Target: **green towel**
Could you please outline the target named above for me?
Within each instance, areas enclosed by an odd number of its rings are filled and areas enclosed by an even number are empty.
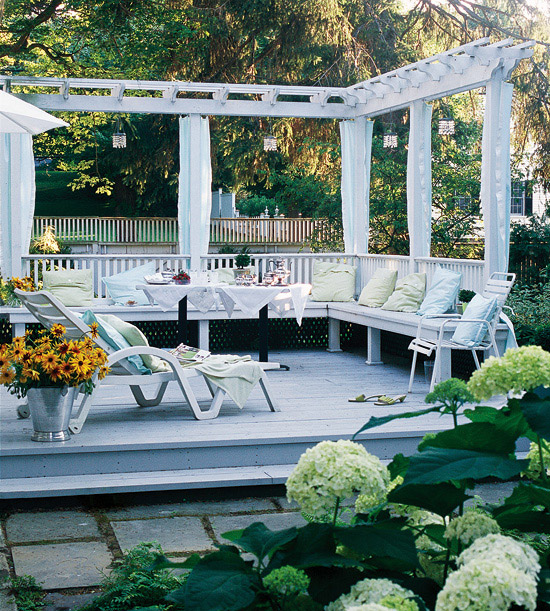
[[[194,366],[200,371],[215,385],[219,387],[226,392],[235,403],[242,409],[248,398],[251,392],[262,376],[262,370],[259,364],[251,359],[249,355],[241,357],[234,355],[213,355],[208,357],[201,363]]]

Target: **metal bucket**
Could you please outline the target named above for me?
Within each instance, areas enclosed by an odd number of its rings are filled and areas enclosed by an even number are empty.
[[[27,393],[29,407],[34,431],[31,437],[33,441],[45,442],[60,441],[67,441],[70,437],[68,429],[72,408],[78,392],[78,387],[70,387],[66,386],[61,388],[56,387],[30,388]]]
[[[434,366],[435,362],[432,360],[427,360],[425,361],[424,362],[424,370],[425,380],[426,384],[431,384],[432,377],[434,372]]]

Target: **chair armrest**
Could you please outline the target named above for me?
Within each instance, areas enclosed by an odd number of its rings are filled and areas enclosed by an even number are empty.
[[[425,320],[429,320],[441,318],[446,319],[456,319],[462,316],[459,314],[448,313],[450,314],[431,314],[423,315],[420,319],[417,328],[417,338],[419,338],[422,327]]]

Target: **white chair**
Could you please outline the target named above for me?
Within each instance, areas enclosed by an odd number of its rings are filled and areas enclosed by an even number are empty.
[[[491,320],[467,319],[458,314],[428,315],[422,316],[419,321],[416,337],[412,340],[408,348],[414,352],[408,390],[410,394],[413,385],[417,359],[419,353],[430,357],[435,350],[435,359],[430,388],[430,393],[437,382],[441,381],[442,349],[471,351],[477,370],[480,366],[477,351],[487,352],[492,350],[496,357],[500,356],[495,337],[495,330],[501,316],[502,310],[515,281],[516,275],[511,273],[494,272],[490,277],[482,293],[483,298],[497,298],[497,307]],[[449,337],[451,331],[455,329],[458,323],[468,323],[479,323],[486,328],[486,333],[480,336],[480,341],[474,346],[466,346],[452,341]],[[444,319],[437,331],[437,339],[423,337],[426,321],[433,321],[438,318]]]
[[[79,406],[74,410],[69,427],[71,433],[80,433],[99,387],[105,385],[128,385],[139,407],[152,407],[158,405],[162,400],[169,382],[174,381],[178,384],[185,400],[190,407],[196,420],[212,419],[217,417],[226,394],[221,388],[213,386],[206,376],[194,368],[183,368],[177,359],[167,351],[148,346],[136,346],[119,350],[115,350],[99,336],[93,341],[109,355],[107,365],[112,371],[100,382],[95,374],[95,390],[89,395],[84,394]],[[81,338],[84,333],[90,333],[90,328],[54,296],[46,291],[25,292],[15,289],[19,299],[43,326],[49,329],[56,323],[62,324],[66,329],[66,336],[71,339]],[[139,372],[133,364],[127,361],[127,357],[145,354],[154,355],[167,362],[173,371],[145,375]],[[208,410],[202,410],[189,383],[189,377],[203,376],[212,397]],[[278,363],[261,363],[262,375],[259,382],[271,411],[279,411],[270,389],[265,370],[280,368]],[[147,385],[158,386],[155,397],[148,399],[144,396],[141,387]],[[18,412],[22,416],[26,415],[24,410]]]

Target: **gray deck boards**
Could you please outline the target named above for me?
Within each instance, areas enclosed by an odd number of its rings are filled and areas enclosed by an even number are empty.
[[[415,389],[403,404],[387,407],[374,406],[370,403],[350,403],[346,400],[361,393],[405,394],[408,381],[407,365],[366,366],[362,354],[327,352],[323,350],[272,352],[270,358],[290,365],[290,371],[267,372],[282,412],[271,413],[259,389],[255,389],[243,411],[226,399],[219,418],[198,422],[181,402],[176,385],[172,384],[163,403],[155,408],[137,408],[128,389],[118,387],[102,388],[98,404],[93,407],[81,433],[65,443],[38,443],[30,441],[31,420],[18,420],[15,413],[16,399],[0,389],[0,441],[2,453],[0,497],[80,494],[118,491],[281,483],[304,449],[324,439],[350,438],[372,415],[378,416],[422,408],[428,388],[419,372]],[[435,432],[451,425],[451,418],[428,415],[415,419],[394,421],[360,436],[367,449],[385,459],[400,451],[411,453],[425,432]],[[197,377],[191,381],[200,402],[209,398],[203,381]]]

